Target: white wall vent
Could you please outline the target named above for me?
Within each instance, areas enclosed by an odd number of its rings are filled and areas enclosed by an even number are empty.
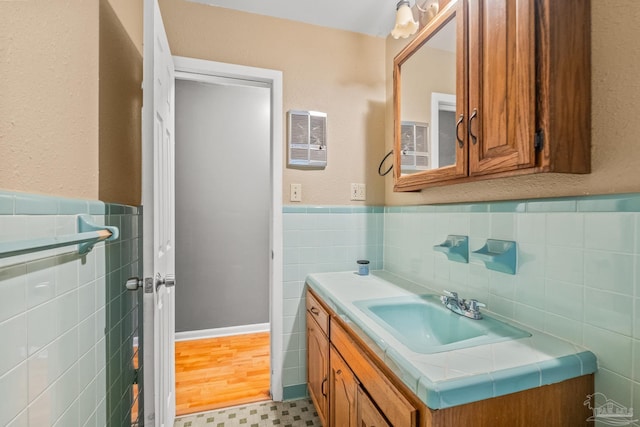
[[[327,114],[322,112],[310,111],[290,110],[287,115],[288,117],[288,166],[303,167],[322,168],[326,167],[327,159],[327,133],[326,128]]]

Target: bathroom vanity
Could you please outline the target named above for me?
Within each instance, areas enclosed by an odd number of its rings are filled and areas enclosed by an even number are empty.
[[[523,333],[495,329],[495,335],[471,332],[484,325],[450,312],[453,321],[471,322],[451,329],[462,332],[441,331],[444,335],[440,344],[414,345],[414,341],[423,341],[431,334],[415,330],[422,321],[412,316],[411,311],[431,302],[423,295],[427,289],[384,273],[362,276],[349,272],[312,274],[307,277],[306,312],[307,334],[307,365],[309,393],[325,426],[431,426],[570,426],[589,425],[590,409],[582,403],[593,393],[593,374],[597,368],[595,356],[591,352],[540,332],[510,325],[495,319],[493,315],[484,316]],[[443,321],[430,316],[443,330]],[[426,310],[447,310],[433,305]],[[393,323],[403,317],[407,323]],[[426,338],[417,340],[420,333]]]

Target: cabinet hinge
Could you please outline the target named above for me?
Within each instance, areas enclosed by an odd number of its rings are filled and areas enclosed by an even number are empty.
[[[133,381],[132,384],[138,384],[139,378],[139,369],[134,369]]]
[[[544,134],[542,130],[538,130],[535,134],[534,139],[534,148],[536,152],[538,152],[542,151],[544,142]]]

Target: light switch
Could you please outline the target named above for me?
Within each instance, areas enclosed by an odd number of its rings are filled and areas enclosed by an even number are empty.
[[[301,184],[291,184],[290,187],[290,201],[295,202],[301,202],[302,198],[301,188]]]

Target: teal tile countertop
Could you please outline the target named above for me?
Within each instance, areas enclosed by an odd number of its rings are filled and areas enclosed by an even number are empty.
[[[431,409],[442,409],[559,382],[580,376],[593,373],[598,369],[595,355],[590,351],[539,331],[503,319],[487,310],[489,315],[531,333],[529,337],[432,354],[417,353],[412,351],[352,303],[365,299],[398,297],[440,293],[404,280],[384,271],[376,271],[367,276],[360,276],[352,272],[320,273],[307,276],[306,282],[370,347],[407,386]]]

